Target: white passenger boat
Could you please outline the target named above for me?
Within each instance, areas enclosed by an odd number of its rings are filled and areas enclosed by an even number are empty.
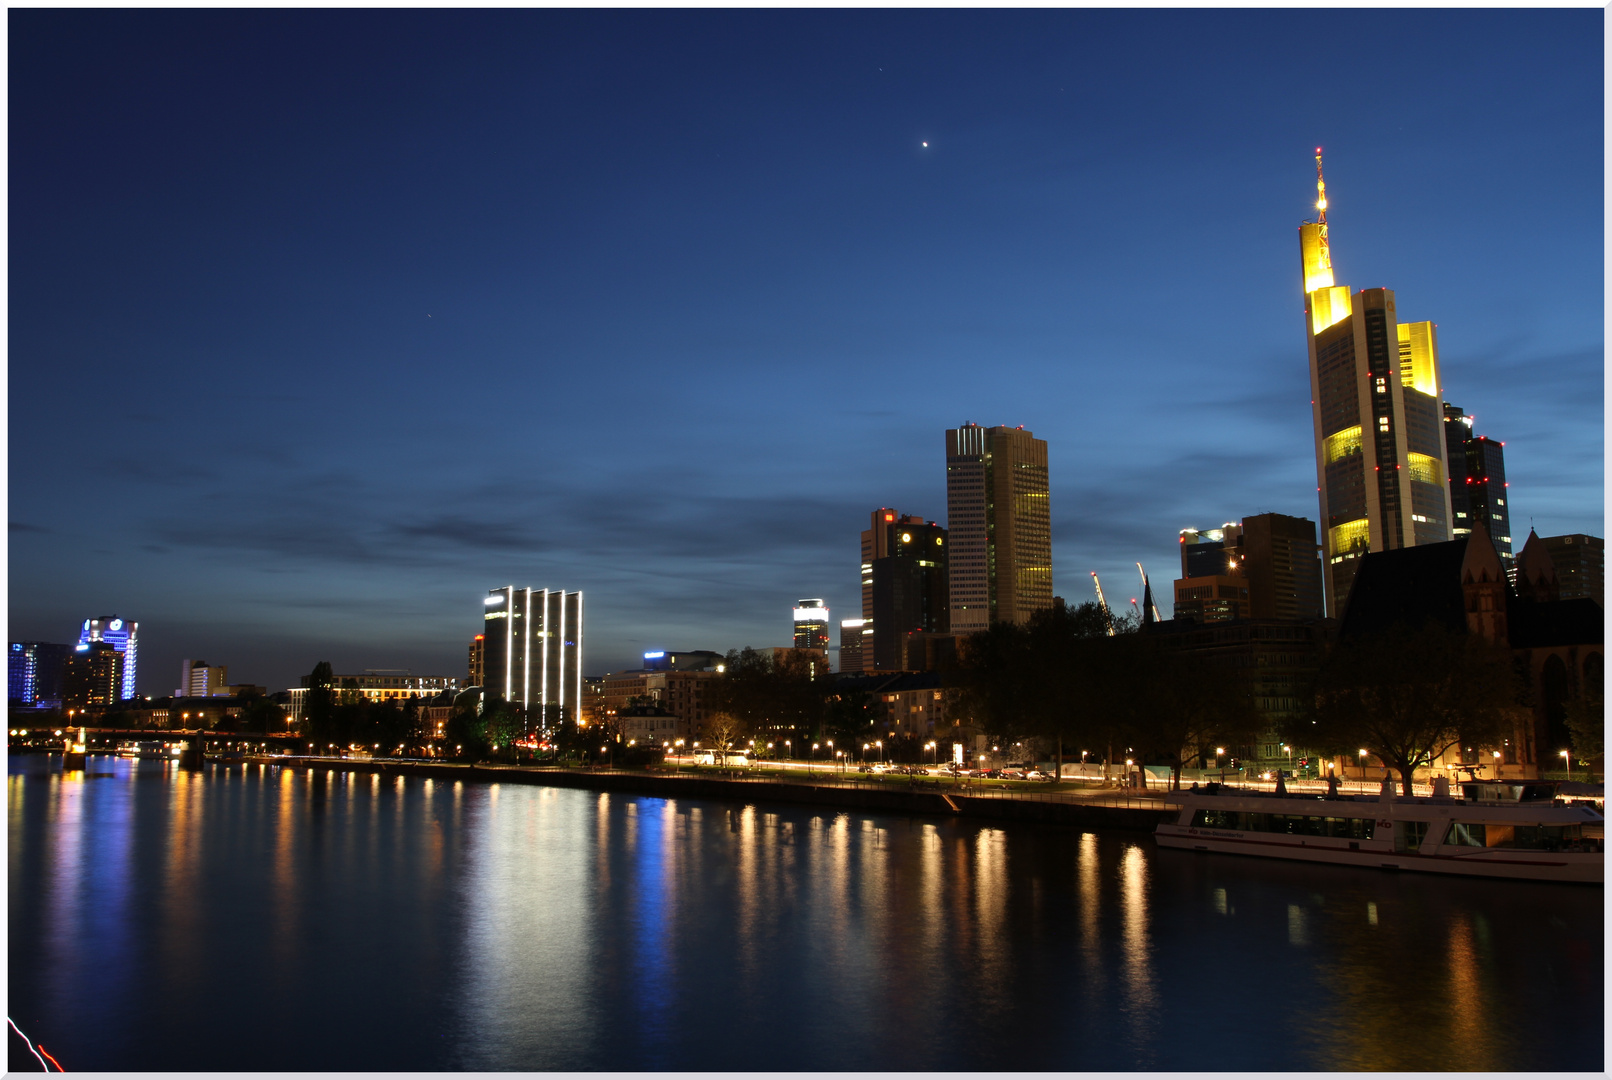
[[[1166,796],[1181,807],[1177,820],[1159,824],[1154,837],[1160,847],[1291,859],[1390,869],[1545,881],[1603,883],[1604,817],[1589,805],[1557,799],[1555,783],[1541,781],[1474,781],[1461,784],[1462,797],[1298,796],[1218,788]]]
[[[136,758],[168,758],[176,755],[178,751],[162,741],[138,740],[128,740],[120,743],[118,747],[118,756]]]

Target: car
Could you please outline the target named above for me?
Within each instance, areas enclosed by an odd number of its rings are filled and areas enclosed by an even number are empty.
[[[1024,779],[1025,775],[1023,771],[1017,768],[1007,768],[1000,771],[1001,779],[1010,779],[1015,780]]]
[[[1031,769],[1024,774],[1024,780],[1041,781],[1051,781],[1053,777],[1036,769]]]

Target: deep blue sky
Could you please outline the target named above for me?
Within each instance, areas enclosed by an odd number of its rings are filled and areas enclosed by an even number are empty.
[[[632,666],[643,649],[786,644],[793,600],[823,595],[837,618],[858,615],[858,533],[876,506],[945,519],[943,430],[967,421],[1024,425],[1049,442],[1056,592],[1086,601],[1094,568],[1121,602],[1138,591],[1135,559],[1166,585],[1178,570],[1177,532],[1267,511],[1317,517],[1296,226],[1314,211],[1312,147],[1324,146],[1339,283],[1395,288],[1401,319],[1438,322],[1446,396],[1505,442],[1517,533],[1603,532],[1603,13],[1578,11],[494,12],[13,11],[10,27],[10,636],[67,641],[83,617],[112,612],[142,623],[142,692],[171,691],[181,656],[229,664],[232,680],[288,686],[317,662],[461,675],[486,589],[508,583],[586,591],[588,672]]]

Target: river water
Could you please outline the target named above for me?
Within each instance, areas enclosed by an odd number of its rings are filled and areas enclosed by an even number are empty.
[[[62,773],[58,757],[11,757],[8,778],[9,1015],[70,1070],[1601,1070],[1603,1065],[1603,888],[1452,879],[1156,850],[1147,834],[600,794],[583,790],[375,777],[238,765],[189,774],[166,762],[91,758],[88,770]],[[11,1037],[10,1068],[38,1069],[19,1039]]]

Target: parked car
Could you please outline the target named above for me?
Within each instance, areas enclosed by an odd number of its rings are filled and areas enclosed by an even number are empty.
[[[1051,781],[1053,777],[1036,769],[1032,769],[1024,773],[1024,779],[1034,781]]]

